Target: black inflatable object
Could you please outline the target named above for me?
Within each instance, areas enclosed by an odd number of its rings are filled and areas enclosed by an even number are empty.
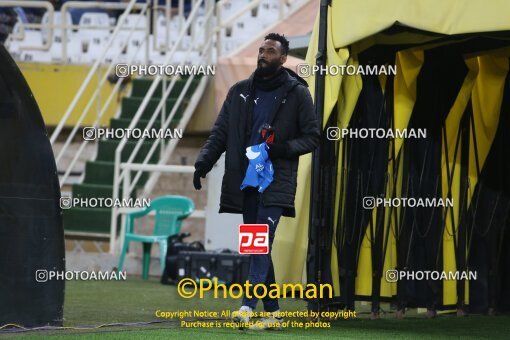
[[[36,272],[40,270],[38,281],[44,281],[45,271],[63,271],[65,267],[64,237],[61,210],[59,206],[60,194],[58,179],[54,157],[42,117],[33,95],[21,72],[4,47],[0,44],[0,236],[0,326],[10,323],[28,327],[48,325],[62,325],[64,294],[64,281],[55,279],[42,282],[36,281]]]

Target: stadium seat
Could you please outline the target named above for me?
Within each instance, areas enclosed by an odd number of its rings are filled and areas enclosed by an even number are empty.
[[[251,17],[247,17],[244,21],[238,21],[234,24],[233,29],[232,35],[237,43],[241,45],[251,40],[251,38],[258,35],[260,31],[260,24],[256,18]]]
[[[9,44],[8,44],[10,52],[21,52],[22,47],[31,46],[37,46],[39,47],[43,45],[43,39],[40,31],[38,30],[25,28],[24,31],[24,40],[10,39]],[[13,33],[20,34],[22,30],[21,25],[23,24],[19,21],[13,26]]]
[[[226,20],[246,6],[250,3],[250,0],[240,0],[232,1],[234,0],[231,0],[223,2],[223,7],[222,5],[221,10],[222,20],[224,21]],[[243,15],[243,16],[250,15],[249,12]]]
[[[179,19],[176,15],[170,18],[168,35],[168,40],[171,46],[174,44],[178,37],[180,30],[180,26],[181,24]],[[160,16],[157,21],[157,35],[156,39],[157,43],[157,46],[161,47],[165,45],[166,41],[166,33],[167,35],[166,29],[167,21],[164,16]]]
[[[46,51],[32,50],[22,50],[20,53],[20,60],[24,62],[33,62],[50,63],[51,61],[51,54]]]
[[[259,24],[261,24],[265,27],[278,21],[279,19],[279,13],[278,4],[273,3],[269,0],[265,0],[260,3],[258,8],[256,17]]]
[[[131,14],[119,17],[121,27],[115,39],[107,50],[102,62],[109,63],[113,61],[117,62],[147,63],[166,62],[165,53],[158,50],[165,48],[167,53],[174,46],[185,18],[174,15],[167,21],[165,16],[160,12],[153,24],[157,29],[151,31],[158,33],[149,37],[148,60],[146,60],[145,52],[147,17],[140,17],[140,14]],[[95,62],[101,55],[108,41],[115,26],[115,19],[100,11],[84,9],[79,11],[79,29],[69,29],[67,35],[68,39],[67,62],[86,64]],[[258,7],[252,9],[230,23],[229,27],[221,29],[221,55],[232,53],[240,46],[254,39],[261,30],[278,21],[280,1],[276,0],[262,0]],[[48,40],[48,29],[44,28],[40,30],[25,29],[24,39],[16,40],[11,36],[7,38],[5,44],[15,60],[38,62],[63,62],[61,54],[62,48],[62,30],[59,26],[62,20],[62,14],[57,11],[54,15],[55,28],[51,46],[49,51],[24,50],[22,46],[40,46]],[[170,62],[177,64],[184,60],[189,61],[195,60],[206,42],[205,18],[199,15],[192,23],[192,28],[183,38],[177,49],[176,53]],[[251,3],[251,0],[228,0],[221,3],[221,18],[224,22]],[[184,53],[190,46],[193,50],[190,58],[184,58]],[[64,20],[69,24],[73,22],[72,16],[69,12]],[[14,32],[19,34],[21,27],[19,23],[14,26]],[[42,17],[42,23],[49,22],[48,13]],[[290,5],[284,5],[283,12],[288,12]],[[136,27],[127,42],[131,27]],[[168,32],[169,46],[165,47]],[[218,18],[212,17],[214,23]],[[216,49],[213,43],[212,49]]]
[[[205,38],[205,28],[206,22],[203,16],[201,16],[196,19],[193,23],[193,32],[192,36],[193,42],[193,46],[194,48],[202,46],[206,43]]]
[[[110,35],[110,21],[108,15],[104,13],[85,12],[80,18],[79,27],[77,34],[81,43],[81,52],[84,56],[94,62],[99,56],[107,42]],[[93,27],[102,27],[100,28],[91,28]]]
[[[90,63],[90,60],[87,55],[82,53],[82,42],[78,39],[71,39],[67,44],[67,56],[68,62],[76,64],[79,63]],[[51,48],[52,55],[52,59],[61,58],[62,52],[61,54],[62,45],[54,42]],[[55,54],[52,52],[55,51]]]
[[[160,254],[161,274],[164,271],[167,248],[167,240],[169,236],[177,234],[180,232],[182,221],[192,213],[194,209],[194,204],[192,200],[186,197],[178,196],[165,196],[157,198],[151,202],[150,206],[138,211],[126,214],[125,234],[122,248],[120,256],[118,270],[121,271],[123,267],[125,255],[128,249],[129,242],[143,242],[143,263],[142,276],[144,280],[148,279],[150,263],[150,256],[152,244],[157,242],[159,245]],[[134,220],[148,215],[151,211],[155,211],[155,225],[153,235],[148,235],[136,234],[134,230]]]
[[[238,37],[234,31],[236,31],[235,27],[239,26],[244,26],[244,22],[250,19],[251,15],[251,11],[248,11],[234,21],[227,29],[223,28],[220,33],[222,37],[222,49],[221,53],[226,54],[232,52],[239,45],[246,41],[244,37]],[[250,1],[233,1],[232,0],[223,2],[221,9],[221,22],[227,22],[230,18],[247,5],[248,5]]]
[[[62,30],[60,27],[62,23],[62,16],[60,11],[54,12],[53,21],[55,28],[53,32],[53,42],[61,42],[62,36]],[[49,28],[44,26],[41,28],[41,32],[43,43],[47,42],[49,32]],[[41,23],[47,25],[49,22],[49,17],[48,12],[45,12],[42,18]],[[66,24],[70,26],[72,25],[72,21],[71,14],[67,12],[66,19]],[[71,40],[72,33],[72,29],[68,27],[67,32],[68,41]]]
[[[130,14],[125,17],[124,22],[122,22],[123,18],[119,18],[122,24],[120,33],[122,33],[124,37],[128,37],[133,26],[134,28],[132,34],[130,37],[130,45],[134,45],[134,42],[139,42],[144,39],[146,34],[145,30],[147,27],[147,17],[136,14]]]

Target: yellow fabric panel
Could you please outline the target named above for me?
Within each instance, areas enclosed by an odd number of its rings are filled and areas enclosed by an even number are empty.
[[[349,121],[357,101],[361,88],[361,78],[359,75],[346,77],[336,76],[325,76],[325,91],[323,127],[324,127],[333,109],[337,103],[339,96],[343,98],[338,104],[337,109],[339,113],[338,127],[346,127]],[[300,219],[299,225],[305,223],[306,227],[306,232],[308,231],[309,197],[309,178],[311,174],[311,158],[305,162],[308,162],[305,171],[304,157],[301,157],[300,162],[298,182],[298,192],[296,198],[296,211],[300,210],[303,215],[306,215],[306,219]],[[342,49],[336,52],[332,45],[331,35],[327,43],[327,57],[328,65],[351,64],[357,65],[357,60],[350,58],[348,49]],[[317,15],[306,58],[306,63],[310,65],[315,65],[315,59],[318,47],[318,35],[319,15]],[[331,264],[334,292],[335,296],[340,294],[340,290],[338,278],[338,267],[337,248],[333,243],[332,252]],[[306,182],[308,188],[306,193],[307,197],[306,205],[298,207],[297,198],[302,195],[301,185]],[[312,74],[306,78],[313,99],[315,95],[315,76]],[[283,280],[291,276],[290,274],[282,275],[277,280]],[[274,255],[277,247],[278,236],[275,240]],[[329,25],[328,29],[331,29],[331,14],[329,14]],[[300,268],[306,267],[304,258]],[[287,219],[282,219],[279,226],[284,224]],[[301,182],[300,178],[306,178],[306,181]],[[338,209],[338,197],[336,203],[336,209]],[[336,222],[335,224],[334,236],[336,233]],[[290,267],[283,264],[282,267]],[[291,262],[285,261],[288,265]],[[341,168],[340,162],[338,167]]]
[[[340,91],[340,98],[343,98],[337,104],[337,109],[338,115],[337,126],[341,128],[346,128],[348,125],[355,107],[362,88],[362,82],[360,74],[353,76],[347,76],[341,84]],[[331,268],[333,280],[333,284],[335,296],[341,295],[340,284],[338,276],[338,267],[337,248],[336,243],[333,238],[332,243],[332,251]],[[335,207],[335,212],[338,212],[338,209],[344,209],[344,207],[339,207],[339,200],[341,181],[340,170],[337,173]],[[343,139],[338,144],[339,151],[338,162],[338,169],[344,169],[343,168],[342,160],[343,158],[342,151]],[[338,213],[335,213],[334,220],[334,231],[333,235],[336,235],[337,217]],[[348,60],[348,64],[355,64],[355,54]]]
[[[311,171],[311,153],[301,157],[298,172],[298,188],[295,201],[296,215],[295,219],[282,218],[279,224],[272,252],[277,282],[299,282],[306,283],[306,258],[308,238],[310,181]],[[324,119],[325,124],[338,99],[342,77],[334,76],[326,76],[325,82]],[[314,66],[318,47],[319,15],[317,15],[306,58],[306,63]],[[337,54],[332,45],[331,37],[326,44],[328,49],[327,56],[328,64],[345,64],[349,58],[349,53],[347,49],[342,49]],[[315,77],[312,73],[306,80],[312,97],[315,98]],[[328,29],[331,29],[332,15],[328,14]],[[332,277],[338,276],[338,261]],[[339,293],[339,286],[337,280],[335,294]],[[331,261],[337,261],[335,248],[333,250],[335,254]],[[352,86],[352,82],[348,82],[348,86]],[[354,100],[354,106],[357,99]]]
[[[397,287],[395,283],[390,283],[386,281],[385,274],[387,270],[393,269],[397,267],[396,241],[394,233],[395,228],[394,213],[391,209],[386,209],[384,219],[383,227],[383,250],[385,250],[381,281],[381,286],[380,296],[385,297],[390,297],[396,294]],[[356,295],[372,295],[372,287],[373,271],[371,259],[371,242],[372,236],[370,230],[370,225],[368,225],[362,243],[362,247],[360,251],[360,260],[358,264],[358,275],[356,279]],[[393,186],[392,179],[387,183],[385,197],[389,198],[393,196],[394,190],[397,190]],[[394,172],[394,168],[399,166],[391,161],[388,165],[388,176],[393,179]],[[378,234],[376,230],[377,208],[372,210],[372,218],[374,230],[374,234]]]
[[[307,284],[303,279],[307,277],[304,272],[306,261],[308,241],[309,207],[310,198],[311,154],[307,154],[300,157],[298,173],[298,189],[295,200],[296,216],[295,218],[282,217],[278,226],[273,246],[272,253],[273,264],[275,268],[276,282],[280,284],[287,283],[298,283]]]
[[[462,145],[459,149],[457,159],[453,159],[456,139],[459,128],[460,121],[467,105],[472,105],[478,151],[479,166],[481,170],[488,154],[497,130],[506,76],[509,70],[508,59],[510,49],[501,49],[477,57],[473,57],[466,60],[469,71],[457,98],[447,118],[446,122],[449,154],[448,161],[450,168],[450,173],[453,173],[452,196],[454,203],[454,226],[452,222],[450,209],[447,216],[445,232],[443,236],[443,259],[444,271],[456,271],[454,241],[459,222],[460,182],[460,156]],[[478,180],[477,174],[473,135],[474,131],[470,127],[469,162],[469,188],[467,194],[468,208]],[[445,304],[456,304],[456,281],[445,281],[443,294]],[[447,197],[448,187],[444,152],[443,155],[443,197]],[[466,301],[468,301],[468,282],[466,282]]]
[[[493,0],[489,2],[485,0],[412,0],[389,0],[385,1],[375,0],[354,1],[350,0],[332,0],[331,11],[335,20],[330,30],[334,47],[341,48],[382,31],[396,23],[413,28],[443,34],[458,34],[478,32],[502,31],[510,29],[510,23],[507,15],[510,11],[510,2],[506,0]]]
[[[459,209],[455,206],[455,202],[459,202],[460,182],[460,154],[462,151],[462,147],[460,144],[456,162],[457,167],[455,170],[451,185],[452,194],[451,196],[454,203],[453,216],[455,227],[452,222],[452,209],[447,209],[445,229],[443,235],[443,270],[447,272],[456,271],[455,243],[454,238],[457,239],[457,231],[459,216]],[[443,281],[443,304],[448,305],[457,304],[456,280]],[[448,184],[446,180],[446,168],[443,168],[443,198],[447,197]],[[451,166],[449,171],[452,171]]]
[[[372,292],[372,274],[371,241],[370,229],[371,228],[367,227],[365,234],[363,238],[359,252],[358,266],[357,269],[357,276],[355,282],[355,294],[361,296],[371,296]],[[373,210],[375,213],[376,209]]]
[[[363,51],[368,48],[375,45],[391,45],[407,43],[416,44],[421,44],[434,41],[440,37],[427,35],[423,33],[407,32],[402,32],[395,34],[377,34],[368,37],[351,45],[352,47],[356,46],[359,51]]]
[[[386,209],[385,216],[383,236],[383,251],[385,246],[386,248],[384,255],[384,260],[381,281],[381,289],[380,296],[386,297],[390,297],[396,294],[397,289],[396,284],[387,282],[385,274],[387,270],[393,269],[397,267],[396,248],[396,243],[394,235],[392,231],[392,221],[394,212],[393,209]],[[391,161],[388,167],[390,181],[389,179],[386,191],[386,197],[391,199],[394,190],[392,180],[394,173],[394,165]]]
[[[412,112],[416,98],[416,80],[423,63],[423,51],[402,51],[397,53],[396,62],[398,71],[394,81],[394,120],[395,128],[402,129],[407,128]],[[389,215],[390,209],[387,209],[384,224],[384,238],[388,237],[388,243],[384,257],[383,275],[381,279],[381,296],[389,297],[396,294],[396,284],[387,282],[385,278],[385,272],[396,267],[397,263],[396,252],[396,240],[393,231],[388,232],[387,228],[396,229],[393,213]],[[372,267],[371,261],[370,234],[368,226],[363,240],[358,269],[359,280],[356,283],[356,293],[360,295],[371,294]],[[388,173],[392,179],[395,169],[399,166],[391,161],[388,165]],[[402,143],[402,139],[395,139],[395,156],[398,156]],[[393,185],[390,181],[386,189],[386,197],[392,197],[393,189]],[[380,77],[380,81],[383,91],[386,79]],[[375,221],[376,208],[373,213],[373,221]],[[401,173],[399,173],[401,185]]]
[[[471,92],[478,73],[478,63],[476,58],[469,58],[464,61],[469,69],[462,86],[456,99],[446,118],[445,126],[447,138],[448,155],[445,155],[444,146],[442,152],[442,186],[443,198],[447,199],[449,185],[448,180],[448,174],[446,164],[448,162],[449,171],[453,176],[451,186],[451,196],[454,202],[453,213],[453,218],[456,225],[452,225],[452,209],[448,209],[446,215],[445,229],[443,235],[443,270],[448,271],[456,271],[455,249],[453,236],[458,224],[459,212],[459,207],[454,203],[459,202],[460,180],[460,156],[462,147],[460,144],[456,159],[454,159],[455,145],[460,126],[460,122],[466,108],[470,100]],[[456,281],[443,281],[443,303],[447,305],[456,304],[457,300],[456,291]],[[443,138],[443,146],[445,141]]]
[[[345,76],[340,87],[340,93],[338,99],[337,107],[338,113],[338,117],[337,126],[342,129],[348,126],[355,108],[358,101],[359,95],[363,87],[363,83],[359,74],[350,76]],[[351,57],[346,62],[347,65],[359,65],[358,62],[357,55],[353,53]]]
[[[416,88],[417,78],[423,64],[424,59],[424,55],[423,51],[417,51],[406,50],[400,51],[396,54],[397,75],[394,78],[394,123],[395,129],[403,129],[407,128],[414,106],[416,99]],[[403,143],[403,139],[396,137],[395,142],[396,157],[399,153]]]
[[[454,161],[454,154],[455,144],[460,124],[460,121],[462,117],[470,99],[473,86],[478,73],[478,66],[477,57],[471,58],[465,59],[465,62],[468,68],[468,74],[467,74],[455,101],[447,116],[445,123],[446,134],[447,134],[448,157],[444,158],[444,149],[443,147],[442,167],[445,168],[445,163],[448,158],[450,164],[450,172]],[[444,183],[443,184],[443,191],[445,190]],[[444,139],[442,143],[445,143]]]
[[[394,129],[404,129],[408,127],[409,122],[416,100],[416,90],[417,78],[423,65],[424,57],[423,51],[419,50],[403,50],[396,53],[396,63],[398,72],[394,78]],[[397,268],[397,251],[396,238],[395,234],[399,232],[397,223],[396,216],[400,216],[400,207],[391,209],[390,234],[388,249],[386,255],[381,288],[385,288],[380,292],[385,296],[392,296],[397,294],[397,283],[387,283],[384,275],[387,269]],[[387,197],[390,197],[394,191],[395,197],[402,197],[402,187],[403,159],[402,155],[398,157],[403,150],[403,139],[397,138],[393,141],[395,144],[395,163],[391,161],[387,169],[392,178],[397,175],[396,186],[394,190],[387,190]]]
[[[362,89],[362,80],[361,75],[352,75],[344,77],[344,78],[341,84],[339,97],[340,99],[337,104],[338,116],[337,126],[340,128],[346,128],[349,123],[353,113],[361,91]],[[356,54],[352,54],[351,58],[347,61],[346,65],[358,65],[357,56]]]
[[[340,86],[344,79],[344,77],[340,75],[335,76],[325,75],[325,84],[324,107],[323,128],[324,128],[329,118],[330,114],[338,100],[340,91]],[[346,65],[351,64],[347,61],[351,60],[357,66],[357,60],[353,59],[349,59],[349,53],[348,49],[340,49],[338,54],[333,51],[330,56],[330,53],[328,49],[328,60],[327,65]],[[352,77],[351,75],[346,77]]]
[[[509,69],[508,60],[510,53],[510,49],[506,49],[496,52],[496,55],[492,53],[478,57],[479,72],[472,91],[472,106],[478,152],[479,165],[481,170],[489,151],[495,136],[498,124],[505,82],[506,77]],[[475,188],[477,182],[476,163],[473,138],[473,131],[471,131],[470,155],[469,170],[469,177],[472,188]],[[468,204],[472,198],[468,197]]]
[[[378,77],[379,83],[382,90],[383,95],[384,95],[386,87],[387,75],[383,74],[379,74]]]
[[[355,285],[355,294],[362,296],[371,296],[372,294],[373,272],[372,261],[372,252],[371,243],[375,241],[372,238],[370,227],[368,223],[361,245]],[[394,241],[394,237],[390,231],[388,244],[385,255],[381,280],[381,287],[380,296],[385,297],[391,297],[396,291],[396,286],[387,282],[385,278],[385,272],[396,267],[396,244]],[[377,218],[377,208],[372,210],[371,218],[373,222],[373,234],[377,235],[377,228],[376,224]],[[384,240],[386,236],[387,227],[391,227],[388,223],[389,216],[386,213],[383,228]]]
[[[392,229],[391,231],[393,235],[392,254],[394,257],[395,268],[398,264],[397,249],[397,240],[400,235],[399,223],[397,223],[401,221],[401,207],[397,207],[394,211],[394,215],[392,217],[391,225]],[[395,197],[404,197],[407,195],[402,191],[403,185],[404,158],[401,156],[397,158],[396,157],[397,161],[395,167],[397,172],[397,176],[395,192]],[[393,282],[394,294],[398,293],[397,292],[397,284]],[[404,153],[405,146],[402,146],[400,150],[401,155],[405,154]]]
[[[420,33],[402,33],[395,36],[376,35],[396,22],[417,29],[444,34],[456,34],[507,30],[510,25],[506,17],[506,9],[510,9],[510,1],[495,0],[489,5],[479,0],[468,1],[452,0],[392,0],[384,2],[377,0],[366,0],[362,2],[343,0],[332,0],[332,10],[328,14],[328,64],[356,64],[358,52],[375,43],[392,43],[407,39],[414,34],[420,42],[433,41],[435,37]],[[500,51],[465,60],[470,70],[447,118],[446,125],[449,154],[445,155],[442,149],[443,195],[445,199],[448,191],[446,162],[451,170],[456,166],[451,186],[454,203],[453,215],[454,223],[458,224],[458,210],[455,206],[459,201],[460,179],[460,148],[457,159],[453,159],[457,134],[461,118],[472,94],[472,101],[481,168],[486,158],[496,131],[505,76],[508,71],[508,55]],[[398,52],[396,61],[398,70],[394,85],[395,128],[406,128],[416,99],[416,80],[423,63],[423,47]],[[324,124],[336,103],[339,115],[338,127],[347,127],[362,87],[361,80],[354,77],[326,76],[325,95]],[[355,294],[370,296],[372,287],[372,271],[370,235],[366,233],[361,245]],[[452,211],[448,211],[443,239],[443,266],[446,271],[456,270],[453,236],[457,226],[452,223]],[[447,280],[444,284],[443,304],[456,304],[456,282]],[[315,64],[318,35],[318,16],[317,18],[306,60],[311,65]],[[392,233],[385,260],[385,269],[394,266],[396,247]],[[470,156],[469,173],[472,189],[477,182],[473,143],[470,143]],[[385,285],[384,276],[380,292],[386,297],[395,293],[395,285]],[[332,254],[332,268],[335,285],[338,285],[336,248]],[[314,93],[315,77],[307,78],[312,93]],[[396,139],[396,156],[401,151],[403,142]],[[398,176],[398,191],[402,184],[402,171]],[[391,220],[391,228],[396,228],[395,221]],[[347,45],[351,48],[351,55],[347,49]],[[335,209],[339,208],[337,199]],[[397,166],[402,167],[402,162]]]
[[[476,133],[476,137],[479,166],[479,172],[482,169],[493,142],[498,126],[505,85],[505,81],[509,70],[509,63],[510,49],[507,48],[490,54],[478,57],[479,67],[479,72],[473,90],[472,97],[474,129],[471,126],[471,136]],[[470,145],[469,170],[470,187],[467,193],[468,205],[469,207],[478,179],[475,152],[474,140],[472,137]],[[469,304],[469,281],[465,281],[465,299]]]
[[[338,257],[337,255],[338,247],[336,246],[336,242],[334,241],[336,237],[337,224],[335,223],[333,227],[333,235],[331,255],[331,263],[330,267],[331,267],[332,280],[333,290],[334,296],[340,296],[341,294],[339,275],[338,269],[339,267]]]
[[[336,241],[336,237],[338,222],[338,213],[339,209],[342,209],[342,216],[344,211],[343,207],[340,207],[340,195],[341,181],[342,179],[340,175],[342,172],[342,161],[343,157],[342,146],[343,142],[341,139],[337,146],[339,149],[337,163],[338,168],[337,175],[336,183],[334,209],[333,236],[331,242],[332,242],[331,265],[330,267],[332,275],[332,280],[334,291],[335,296],[340,296],[341,294],[339,278],[339,265],[337,253],[338,249]],[[343,180],[345,184],[345,177]]]
[[[325,75],[324,109],[323,127],[324,127],[339,97],[340,90],[340,86],[344,78],[340,75],[333,76]],[[349,58],[349,53],[348,49],[341,49],[337,52],[333,45],[331,34],[329,34],[333,21],[330,10],[328,14],[327,54],[327,65],[346,65]],[[310,43],[305,61],[309,65],[315,65],[315,60],[318,49],[319,14],[317,16],[310,40]],[[313,98],[315,94],[315,75],[311,74],[306,80]]]
[[[273,263],[275,270],[275,278],[277,283],[299,283],[306,284],[306,259],[308,244],[309,210],[311,178],[311,165],[312,155],[308,154],[300,157],[297,182],[297,190],[295,200],[296,218],[281,217],[273,244],[272,255]],[[317,15],[307,54],[306,61],[309,65],[315,64],[315,56],[317,52],[319,15]],[[306,78],[312,98],[315,99],[315,78],[312,76]]]

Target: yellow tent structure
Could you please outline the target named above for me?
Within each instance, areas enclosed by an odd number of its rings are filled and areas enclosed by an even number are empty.
[[[510,240],[507,224],[510,205],[510,181],[506,179],[510,164],[506,153],[510,140],[506,132],[510,127],[510,84],[508,80],[510,49],[510,3],[506,1],[407,0],[321,1],[321,10],[317,17],[306,59],[312,73],[307,79],[324,129],[320,150],[300,160],[296,222],[282,219],[273,252],[278,282],[330,282],[334,285],[336,303],[353,309],[355,300],[371,300],[373,313],[378,314],[380,301],[394,301],[402,312],[407,307],[425,307],[432,311],[455,308],[464,313],[468,304],[471,311],[492,311],[496,309],[510,309],[510,291],[503,288],[510,285],[510,251],[505,246]],[[378,207],[363,206],[378,201]]]

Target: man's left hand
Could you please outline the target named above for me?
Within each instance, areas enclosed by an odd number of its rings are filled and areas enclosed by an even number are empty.
[[[279,143],[275,144],[268,145],[269,149],[268,150],[268,154],[270,159],[273,160],[280,158],[284,158],[285,157],[287,153],[287,149],[285,145],[286,144],[277,144]]]

